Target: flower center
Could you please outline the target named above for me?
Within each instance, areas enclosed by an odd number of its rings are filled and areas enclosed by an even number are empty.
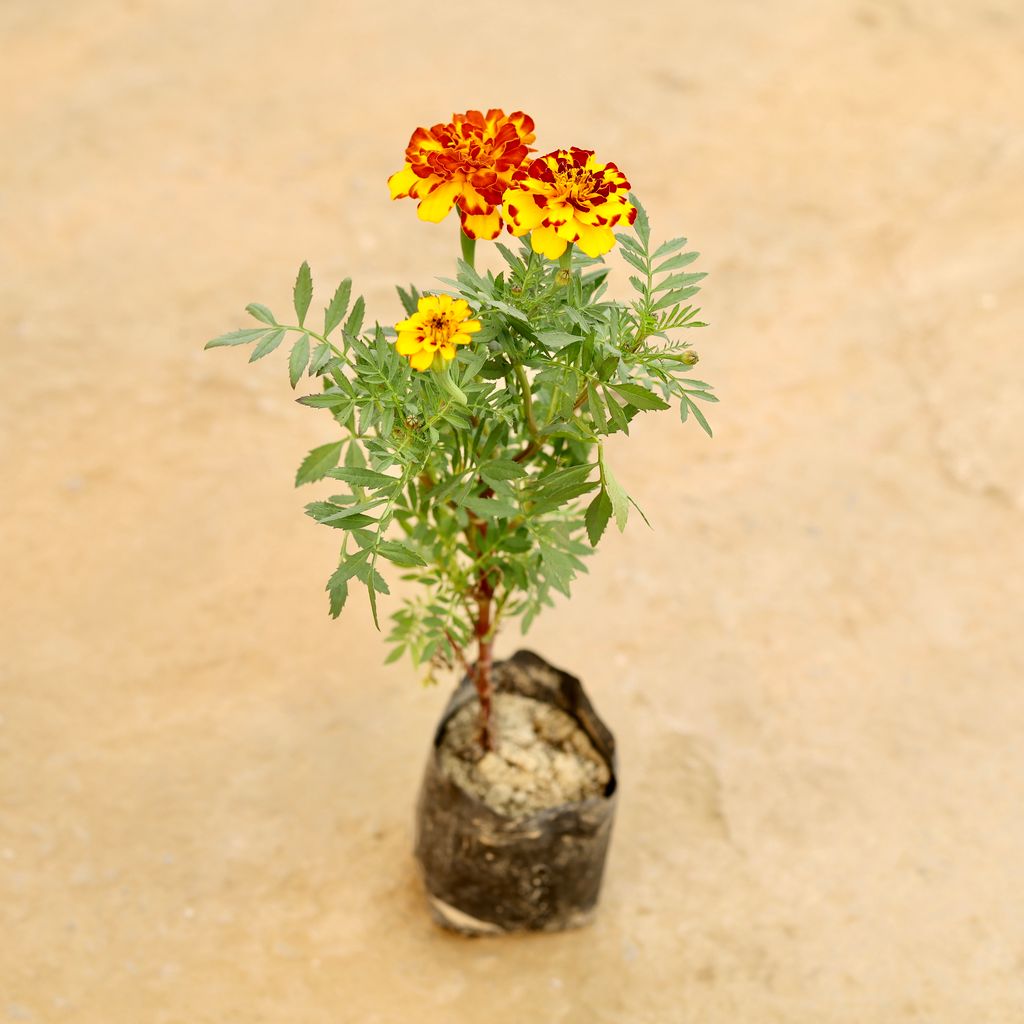
[[[453,333],[453,325],[449,317],[443,314],[433,314],[426,323],[427,333],[427,341],[434,348],[442,347],[448,343]]]
[[[574,168],[555,170],[554,177],[554,185],[558,196],[566,201],[576,204],[586,204],[593,199],[597,184],[591,171]]]

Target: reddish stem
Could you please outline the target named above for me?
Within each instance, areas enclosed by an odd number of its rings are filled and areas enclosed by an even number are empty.
[[[478,595],[478,616],[475,630],[478,646],[478,655],[473,674],[473,680],[478,696],[480,708],[480,740],[484,751],[492,751],[496,748],[492,722],[493,702],[492,668],[493,638],[491,634],[491,608],[493,589],[486,574],[482,574],[479,582]]]

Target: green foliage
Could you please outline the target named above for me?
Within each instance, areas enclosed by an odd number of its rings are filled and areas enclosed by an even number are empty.
[[[611,521],[624,530],[634,502],[619,482],[606,458],[606,439],[628,432],[637,415],[677,407],[683,422],[692,416],[709,435],[712,431],[698,403],[717,402],[710,385],[689,376],[697,354],[672,332],[703,326],[691,301],[704,275],[686,269],[698,258],[681,237],[653,247],[647,214],[633,196],[638,212],[633,232],[618,232],[618,252],[634,273],[629,279],[636,297],[628,304],[606,298],[606,263],[572,251],[569,278],[528,246],[496,245],[505,265],[500,273],[482,273],[458,259],[456,277],[442,282],[467,301],[484,327],[450,365],[449,375],[413,371],[395,349],[391,330],[365,323],[365,303],[346,278],[325,307],[322,334],[305,322],[315,292],[308,264],[300,266],[293,293],[297,324],[281,324],[267,307],[253,302],[246,309],[259,325],[216,337],[206,347],[252,345],[252,361],[273,352],[289,333],[295,338],[287,361],[292,388],[305,376],[314,386],[296,401],[327,413],[339,438],[312,449],[296,474],[296,485],[327,481],[336,492],[305,506],[312,520],[338,531],[339,561],[327,584],[331,616],[341,614],[353,584],[365,588],[376,623],[378,596],[389,594],[388,575],[419,585],[393,615],[392,660],[406,652],[415,662],[450,663],[475,636],[481,599],[493,610],[491,629],[518,616],[526,629],[557,592],[566,595]],[[406,314],[414,313],[421,293],[413,286],[397,291]]]

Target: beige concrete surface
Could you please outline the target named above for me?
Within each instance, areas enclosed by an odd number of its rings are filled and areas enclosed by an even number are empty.
[[[1024,372],[1024,8],[1015,0],[828,0],[484,5],[286,3],[281,0],[7,0],[0,8],[0,959],[0,1022],[473,1024],[1009,1024],[1024,1021]],[[323,291],[350,272],[382,321],[399,312],[390,285],[448,272],[455,230],[418,224],[410,204],[389,204],[384,186],[414,125],[487,104],[530,111],[544,146],[590,145],[626,169],[660,233],[688,233],[708,271],[700,374],[719,386],[715,441],[669,417],[650,417],[615,454],[620,475],[654,520],[604,544],[588,578],[529,636],[531,646],[581,675],[621,740],[624,792],[601,916],[591,929],[563,936],[468,942],[440,933],[427,921],[410,854],[411,803],[443,691],[422,689],[407,666],[381,667],[384,646],[360,606],[332,624],[322,594],[335,539],[303,517],[291,476],[308,448],[331,438],[327,417],[292,404],[280,358],[247,367],[241,351],[201,352],[204,339],[243,323],[248,300],[286,308],[296,266],[307,257]]]

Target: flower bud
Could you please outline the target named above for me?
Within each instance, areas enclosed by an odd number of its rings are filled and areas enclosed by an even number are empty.
[[[563,268],[558,271],[555,279],[557,286],[567,286],[570,282],[572,278],[571,270],[567,268]]]
[[[697,352],[693,350],[688,350],[683,353],[682,360],[685,365],[689,366],[693,366],[697,364],[699,360],[699,356]]]

